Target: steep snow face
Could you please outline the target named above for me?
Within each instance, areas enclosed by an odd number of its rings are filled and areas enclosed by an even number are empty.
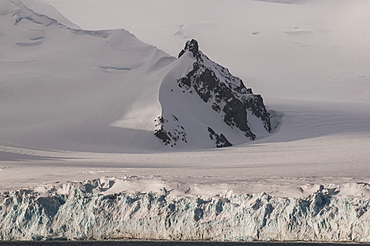
[[[96,180],[45,186],[41,186],[36,189],[21,190],[13,192],[4,192],[0,194],[0,215],[2,219],[0,223],[0,240],[33,240],[68,239],[73,240],[98,239],[127,239],[193,240],[248,241],[262,240],[347,241],[368,242],[370,238],[370,223],[369,200],[359,197],[346,197],[338,195],[340,188],[320,186],[308,196],[303,198],[284,198],[271,196],[265,193],[255,194],[232,194],[218,195],[211,197],[190,195],[179,197],[175,195],[176,190],[167,190],[164,183],[156,191],[131,193],[127,192],[113,192],[119,184],[128,187],[128,180],[98,179]],[[369,184],[347,184],[353,187],[369,190]]]
[[[153,135],[154,127],[153,121],[160,113],[160,104],[158,100],[159,87],[166,72],[165,67],[172,62],[173,58],[152,46],[142,43],[126,30],[88,31],[71,28],[45,14],[39,14],[27,6],[38,9],[43,6],[33,1],[5,0],[0,2],[0,37],[1,41],[0,78],[0,126],[0,144],[53,149],[110,152],[134,149],[155,149],[161,146]],[[43,13],[48,12],[47,8],[43,8]]]
[[[186,43],[185,49],[180,52],[178,60],[164,80],[160,92],[160,99],[162,106],[162,114],[158,119],[155,135],[167,145],[176,146],[180,141],[182,145],[189,143],[206,146],[203,142],[218,147],[225,147],[266,136],[278,125],[278,120],[273,117],[266,109],[261,96],[253,94],[252,90],[246,87],[240,79],[231,75],[227,69],[212,61],[199,50],[199,46],[197,40],[191,40]]]

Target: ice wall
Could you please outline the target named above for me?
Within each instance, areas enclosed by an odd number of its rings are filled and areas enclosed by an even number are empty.
[[[336,195],[333,189],[329,190],[323,187],[306,198],[289,198],[273,197],[264,193],[256,194],[217,196],[210,198],[193,195],[175,196],[173,191],[168,191],[165,187],[158,192],[142,193],[112,193],[108,192],[116,181],[99,179],[91,181],[44,186],[39,188],[0,193],[0,240],[37,240],[60,239],[76,240],[95,239],[143,239],[188,240],[244,241],[261,240],[308,240],[331,241],[370,241],[370,201],[360,198],[347,198]]]

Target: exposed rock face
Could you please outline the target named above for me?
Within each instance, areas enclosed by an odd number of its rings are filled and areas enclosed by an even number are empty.
[[[212,141],[213,140],[214,140],[217,148],[223,147],[227,147],[232,146],[232,145],[223,134],[217,134],[212,128],[208,127],[209,135]]]
[[[116,181],[99,179],[90,181],[51,186],[36,190],[23,190],[12,192],[4,192],[0,194],[0,240],[49,240],[53,239],[78,240],[127,239],[189,240],[242,241],[266,240],[345,241],[370,242],[370,200],[358,198],[346,198],[328,193],[326,189],[319,190],[304,198],[288,198],[274,197],[264,193],[258,194],[233,195],[210,197],[201,197],[197,195],[188,195],[184,197],[171,196],[171,192],[164,188],[159,192],[139,193],[109,193],[109,189],[114,185]]]
[[[179,125],[179,121],[177,117],[173,115],[172,114],[172,119],[170,119],[172,124],[170,124],[176,126],[174,127],[166,127],[169,120],[162,118],[164,117],[158,117],[156,121],[155,119],[156,124],[155,127],[156,127],[154,135],[161,140],[162,140],[165,145],[168,145],[172,147],[176,146],[176,142],[180,140],[186,143],[187,143],[186,134],[185,130],[183,126]]]
[[[198,57],[199,56],[200,58],[199,47],[198,43],[197,41],[193,39],[193,40],[187,42],[184,49],[179,53],[178,58],[180,58],[186,51],[190,51],[193,55],[194,57]]]
[[[246,88],[241,79],[235,77],[225,68],[209,60],[209,58],[199,51],[199,47],[196,40],[192,40],[187,42],[185,49],[180,52],[179,57],[188,50],[194,55],[196,61],[193,65],[193,70],[184,77],[178,80],[178,85],[189,90],[194,89],[197,94],[201,97],[204,102],[210,103],[213,110],[223,114],[223,118],[225,123],[232,127],[236,127],[243,131],[246,137],[254,140],[256,136],[250,129],[248,125],[247,114],[248,110],[262,120],[267,131],[271,132],[270,116],[265,107],[261,95],[254,95],[250,88]]]
[[[199,46],[196,40],[187,41],[185,48],[178,55],[179,60],[188,51],[194,59],[191,70],[184,76],[177,79],[177,85],[181,88],[183,92],[187,92],[193,95],[201,98],[204,103],[209,104],[209,109],[218,113],[221,120],[229,127],[240,130],[242,134],[250,140],[254,140],[258,137],[257,133],[253,132],[248,120],[250,114],[258,118],[268,134],[273,130],[272,122],[272,117],[266,109],[261,96],[253,94],[251,88],[246,88],[241,79],[234,76],[225,68],[211,60],[199,50]],[[161,133],[166,130],[163,126],[160,132],[156,132],[156,136],[166,142],[167,137]],[[216,144],[216,147],[222,147],[231,146],[230,142],[226,140],[228,144]],[[213,140],[216,136],[210,133],[210,139]],[[205,128],[209,130],[209,126]]]

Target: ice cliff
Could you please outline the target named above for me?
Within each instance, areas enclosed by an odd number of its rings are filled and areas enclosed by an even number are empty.
[[[63,239],[71,240],[118,239],[198,240],[237,241],[272,240],[307,240],[330,241],[370,241],[370,201],[359,197],[349,198],[338,196],[335,189],[328,189],[322,186],[315,192],[304,198],[275,197],[265,193],[257,194],[236,194],[220,195],[211,197],[192,195],[177,196],[175,190],[169,190],[164,187],[155,192],[112,192],[118,180],[110,179],[99,179],[89,181],[43,186],[33,189],[2,192],[0,196],[0,240],[40,240]],[[356,184],[364,189],[368,189],[369,184]]]

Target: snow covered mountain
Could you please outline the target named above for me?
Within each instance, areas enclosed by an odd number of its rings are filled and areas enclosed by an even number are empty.
[[[160,91],[160,101],[162,105],[162,114],[158,119],[155,135],[167,145],[175,146],[180,142],[187,144],[202,144],[208,137],[216,147],[225,147],[230,146],[234,143],[240,144],[249,140],[254,140],[258,137],[265,136],[275,129],[278,123],[266,109],[261,96],[253,94],[251,89],[245,87],[240,79],[231,75],[227,69],[212,61],[199,50],[198,42],[194,39],[187,42],[185,48],[180,53],[178,59],[164,79]]]
[[[144,44],[126,30],[86,31],[78,28],[58,15],[55,19],[37,12],[28,6],[40,6],[33,1],[7,0],[1,2],[1,26],[2,54],[0,70],[1,126],[1,144],[37,148],[109,152],[157,149],[163,144],[155,138],[154,134],[167,144],[174,146],[177,139],[181,138],[188,148],[227,146],[244,142],[268,135],[272,131],[270,115],[266,110],[261,97],[253,95],[250,90],[246,89],[240,80],[232,76],[222,67],[212,62],[200,52],[191,57],[187,54],[177,60],[152,46]],[[168,88],[174,85],[182,78],[178,85],[191,94],[192,90],[185,85],[185,77],[194,72],[193,65],[198,64],[196,92],[203,100],[187,95],[183,95],[179,87]],[[214,81],[201,96],[201,84],[205,82],[207,73]],[[201,105],[210,100],[213,108]],[[219,93],[212,100],[209,93]],[[223,117],[226,124],[221,123],[217,118]],[[237,132],[229,127],[238,128],[242,133]],[[262,134],[258,132],[261,128],[265,128]],[[224,115],[215,116],[222,111]],[[155,127],[154,119],[159,121]],[[238,136],[244,134],[247,138]],[[217,83],[222,86],[216,88]],[[206,69],[204,74],[200,71]]]

